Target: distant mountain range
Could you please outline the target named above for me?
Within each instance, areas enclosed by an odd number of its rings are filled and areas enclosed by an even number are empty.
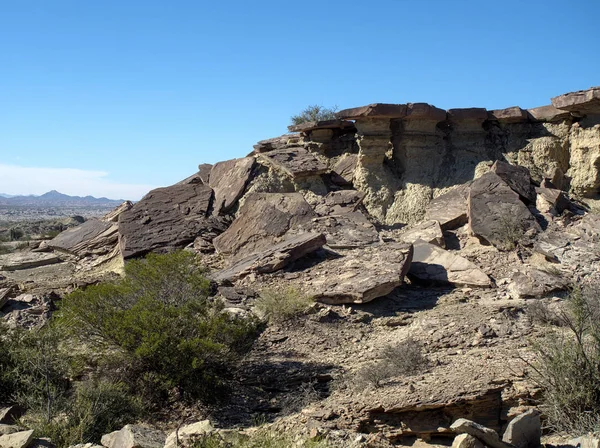
[[[123,200],[114,200],[103,197],[101,198],[96,198],[92,196],[87,196],[83,197],[77,196],[70,196],[53,190],[39,196],[32,195],[22,196],[17,196],[0,193],[0,205],[31,206],[101,206],[114,207],[125,201]]]

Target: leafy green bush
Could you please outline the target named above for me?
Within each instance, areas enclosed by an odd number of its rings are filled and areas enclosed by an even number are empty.
[[[261,291],[260,296],[256,301],[255,306],[256,312],[261,316],[272,322],[280,322],[292,318],[301,314],[307,310],[314,302],[311,297],[292,287],[280,290],[278,289],[265,289]]]
[[[291,116],[291,123],[294,125],[298,125],[307,122],[318,121],[322,121],[335,119],[335,115],[337,110],[337,105],[332,108],[327,108],[317,105],[310,105],[299,114]]]
[[[100,368],[114,376],[113,380],[124,382],[132,392],[157,405],[165,402],[174,391],[182,398],[211,400],[217,397],[240,357],[249,350],[260,330],[259,320],[251,317],[241,318],[226,313],[221,302],[208,299],[208,284],[203,271],[196,265],[194,256],[186,251],[163,255],[150,254],[146,259],[130,261],[125,266],[125,278],[114,283],[98,285],[74,292],[63,300],[59,312],[59,324],[83,343],[98,351]]]
[[[582,290],[576,290],[571,293],[565,306],[559,313],[559,319],[566,329],[558,330],[547,335],[546,339],[534,347],[537,356],[535,362],[530,365],[534,371],[533,377],[543,390],[542,407],[547,419],[548,426],[557,431],[573,434],[583,434],[589,432],[600,434],[600,288],[596,286]]]

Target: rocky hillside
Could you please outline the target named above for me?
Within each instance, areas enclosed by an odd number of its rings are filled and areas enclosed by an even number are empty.
[[[215,292],[235,314],[252,312],[254,300],[263,291],[292,287],[313,297],[319,303],[301,320],[274,323],[265,330],[245,363],[230,405],[208,416],[219,426],[248,425],[258,413],[284,428],[301,428],[313,434],[333,434],[358,446],[385,446],[423,441],[450,444],[454,437],[456,420],[464,417],[503,433],[512,419],[535,406],[540,391],[527,375],[530,343],[546,331],[525,312],[533,300],[555,306],[569,287],[600,282],[600,167],[600,87],[553,97],[552,105],[526,110],[517,107],[490,111],[479,108],[443,110],[425,103],[368,105],[340,111],[336,120],[291,126],[288,134],[259,142],[247,157],[200,166],[197,173],[172,186],[153,190],[136,204],[126,203],[102,219],[85,221],[26,255],[39,264],[16,267],[14,258],[0,259],[4,285],[12,291],[5,299],[5,319],[18,323],[32,306],[50,306],[42,292],[25,304],[19,295],[40,286],[22,283],[31,274],[59,294],[79,282],[91,282],[102,273],[119,270],[124,260],[181,248],[196,252],[210,269]],[[360,385],[366,369],[382,362],[386,347],[397,346],[410,339],[422,346],[428,363],[424,369],[404,375],[392,375]],[[32,270],[62,267],[60,279]],[[44,259],[52,260],[53,266],[42,267]]]

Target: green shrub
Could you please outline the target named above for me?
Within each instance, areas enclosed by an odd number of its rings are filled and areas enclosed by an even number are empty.
[[[337,105],[332,108],[327,108],[317,105],[310,105],[299,114],[291,116],[291,123],[294,125],[298,125],[306,122],[319,121],[331,120],[336,118],[335,116],[337,109]]]
[[[130,261],[125,265],[125,278],[112,284],[102,284],[74,292],[63,300],[59,312],[59,325],[69,330],[73,336],[99,352],[99,364],[107,372],[117,370],[113,380],[123,381],[133,392],[158,405],[164,403],[174,391],[182,398],[211,400],[217,398],[219,391],[223,391],[227,380],[241,356],[249,350],[260,330],[258,319],[236,317],[224,312],[222,303],[208,298],[208,282],[195,262],[195,257],[185,251],[163,255],[150,254],[146,259]]]
[[[280,322],[297,316],[305,312],[314,302],[311,297],[292,287],[283,290],[273,289],[265,289],[261,291],[260,296],[256,301],[255,306],[256,312],[261,316],[272,322]]]
[[[551,429],[576,435],[589,432],[600,434],[600,291],[597,286],[583,290],[576,290],[571,293],[564,307],[559,313],[559,318],[565,329],[552,332],[540,343],[534,346],[536,361],[530,365],[534,372],[533,377],[543,390],[542,407],[547,419],[547,424]]]
[[[333,448],[332,444],[325,440],[321,439],[310,440],[299,437],[292,433],[286,432],[282,432],[265,428],[260,428],[254,432],[247,435],[243,434],[231,435],[224,437],[218,433],[205,436],[197,440],[192,444],[192,448]]]

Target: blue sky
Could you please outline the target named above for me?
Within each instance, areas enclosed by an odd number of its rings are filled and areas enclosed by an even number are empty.
[[[65,193],[138,199],[152,187],[169,185],[193,173],[198,164],[245,156],[256,141],[285,133],[290,117],[310,104],[347,108],[375,102],[428,102],[442,108],[461,107],[501,108],[516,105],[526,108],[548,104],[551,96],[600,84],[600,0],[581,0],[577,2],[528,0],[493,2],[469,0],[276,1],[98,0],[0,0],[0,193],[39,194],[54,188]]]

